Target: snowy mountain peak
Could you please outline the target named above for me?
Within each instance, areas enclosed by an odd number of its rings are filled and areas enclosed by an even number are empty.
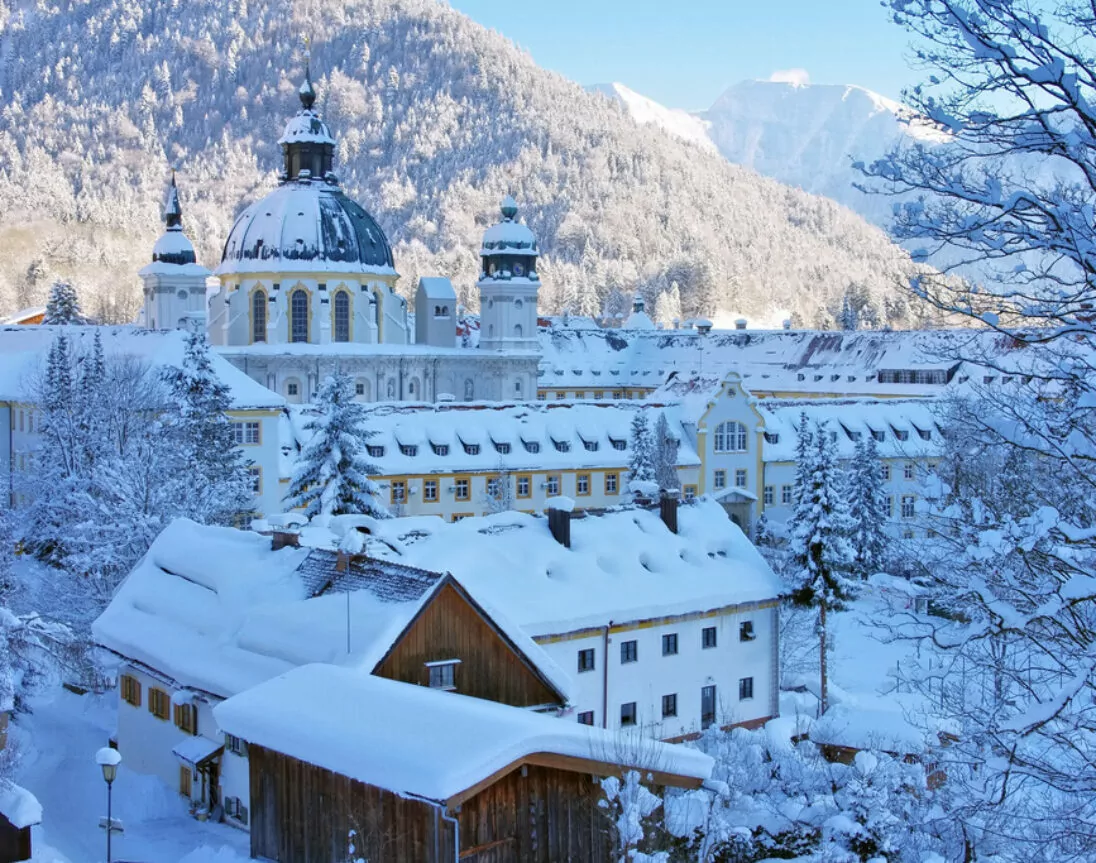
[[[620,104],[637,123],[656,125],[678,138],[692,143],[711,152],[716,152],[716,147],[708,135],[707,124],[696,115],[679,109],[668,108],[640,94],[620,83],[595,84],[586,88],[589,92],[601,94]]]

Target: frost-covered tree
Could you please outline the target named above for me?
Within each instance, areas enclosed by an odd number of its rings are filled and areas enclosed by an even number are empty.
[[[654,317],[657,322],[668,328],[672,327],[675,321],[679,323],[682,318],[682,311],[679,285],[674,281],[669,289],[659,293],[656,299]]]
[[[213,524],[231,524],[239,515],[253,508],[253,500],[247,463],[235,435],[235,428],[227,413],[232,407],[230,390],[214,373],[204,332],[194,331],[187,334],[182,366],[165,371],[164,377],[169,408],[164,415],[164,430],[179,462],[175,495],[183,512],[197,522]]]
[[[798,607],[817,609],[820,647],[820,714],[828,708],[828,673],[827,666],[828,612],[842,609],[856,593],[850,577],[856,555],[849,539],[853,528],[846,501],[841,497],[842,476],[836,457],[836,443],[825,424],[816,424],[811,434],[811,448],[804,456],[806,463],[797,467],[799,478],[795,493],[796,504],[789,543],[791,588],[788,599]]]
[[[511,511],[516,508],[514,478],[501,459],[496,474],[488,478],[484,504],[488,513],[497,513]]]
[[[867,434],[857,442],[854,459],[849,469],[847,483],[849,514],[852,520],[852,531],[850,539],[855,556],[853,572],[861,578],[865,578],[881,570],[886,559],[888,538],[886,532],[888,516],[888,502],[883,485],[882,470],[875,439],[871,434]]]
[[[654,479],[659,485],[660,490],[666,492],[677,491],[681,488],[677,469],[678,455],[678,439],[673,435],[665,412],[660,412],[653,434],[653,443]]]
[[[646,414],[643,410],[635,410],[631,424],[629,446],[629,482],[656,482],[655,472],[654,451],[649,425]]]
[[[86,322],[81,313],[77,295],[74,287],[69,281],[59,280],[54,282],[51,286],[43,320],[44,324],[82,324]]]
[[[915,34],[915,53],[929,80],[906,94],[907,101],[949,134],[949,146],[904,148],[866,168],[872,188],[910,197],[896,212],[895,235],[930,250],[947,245],[955,262],[995,272],[996,289],[924,275],[911,283],[912,293],[942,312],[972,319],[997,330],[1013,351],[993,358],[967,351],[955,358],[985,366],[987,376],[1014,375],[1023,385],[1008,392],[982,387],[968,408],[950,412],[943,423],[948,447],[928,517],[934,536],[913,563],[931,581],[935,600],[951,616],[909,621],[900,634],[931,639],[953,671],[933,689],[940,711],[957,724],[958,747],[945,758],[950,809],[965,858],[1015,860],[1089,859],[1096,855],[1096,760],[1087,742],[1096,739],[1096,503],[1096,391],[1096,331],[1091,310],[1096,302],[1096,224],[1089,213],[1096,188],[1096,20],[1091,3],[1069,0],[1053,4],[1012,0],[887,0],[895,21]]]
[[[326,379],[318,395],[317,414],[306,423],[305,430],[312,435],[298,455],[285,503],[288,508],[301,508],[309,518],[318,515],[363,514],[386,518],[389,514],[380,501],[380,488],[369,476],[380,472],[376,466],[368,462],[365,442],[376,433],[366,429],[366,408],[355,400],[352,378],[344,372],[339,371]]]
[[[639,847],[645,837],[645,822],[662,804],[661,798],[642,784],[640,772],[629,769],[622,777],[610,776],[603,778],[600,783],[605,797],[598,803],[608,811],[613,824],[617,858],[622,863],[636,859]],[[653,857],[643,854],[643,859],[650,861],[666,860],[665,856]]]

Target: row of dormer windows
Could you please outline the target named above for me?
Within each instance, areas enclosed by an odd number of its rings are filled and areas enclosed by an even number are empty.
[[[418,457],[420,447],[416,444],[398,444],[399,453],[406,457]],[[457,437],[465,455],[479,455],[482,448],[480,444],[467,442]],[[512,443],[490,439],[495,452],[501,455],[509,455],[512,451]],[[366,448],[370,458],[383,458],[387,450],[387,446],[380,444],[369,444]],[[549,437],[555,450],[562,453],[571,452],[571,441]],[[430,448],[435,456],[448,456],[450,452],[450,445],[431,441]],[[519,438],[526,453],[536,454],[540,453],[540,442]],[[579,433],[585,451],[596,452],[600,449],[600,441],[585,438]],[[619,451],[627,451],[628,443],[626,439],[609,437],[609,441],[613,449]]]

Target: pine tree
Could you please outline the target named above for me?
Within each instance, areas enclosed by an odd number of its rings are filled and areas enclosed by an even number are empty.
[[[678,491],[680,486],[677,468],[678,454],[678,442],[671,432],[670,425],[665,412],[661,412],[655,426],[654,435],[654,464],[655,480],[663,492]]]
[[[866,578],[884,567],[887,547],[886,523],[888,516],[887,498],[884,492],[881,465],[875,440],[871,434],[867,434],[856,446],[855,460],[849,475],[849,512],[853,522],[851,541],[855,553],[854,572],[861,578]]]
[[[858,329],[860,321],[858,312],[851,300],[850,295],[847,291],[843,296],[838,322],[842,330],[849,331],[854,331]]]
[[[250,510],[253,502],[248,465],[236,440],[235,429],[227,414],[232,405],[228,387],[218,379],[213,369],[206,337],[200,330],[187,333],[182,366],[164,373],[169,402],[174,409],[165,420],[165,430],[179,463],[177,496],[184,514],[200,523],[231,524],[241,514]]]
[[[43,324],[82,324],[86,321],[81,314],[78,300],[75,289],[71,283],[63,280],[58,280],[51,286],[48,300],[43,320]]]
[[[631,424],[630,441],[629,482],[652,482],[656,481],[651,436],[646,415],[643,410],[636,410]]]
[[[836,443],[825,425],[816,424],[811,436],[811,449],[806,455],[806,464],[797,465],[797,476],[803,479],[796,489],[796,508],[789,546],[791,569],[796,583],[788,596],[795,606],[818,609],[818,629],[820,641],[820,714],[828,708],[827,641],[827,613],[832,610],[841,610],[854,595],[854,585],[848,578],[855,556],[849,537],[853,527],[846,503],[840,496],[841,473],[836,460]]]
[[[364,452],[365,441],[375,434],[365,428],[366,408],[354,400],[353,382],[349,375],[340,371],[328,378],[321,389],[318,400],[319,415],[308,422],[304,428],[313,435],[299,455],[285,502],[286,508],[302,508],[309,519],[315,515],[368,514],[377,517],[388,517],[389,513],[379,502],[379,487],[368,476],[379,473],[379,468],[367,462]]]

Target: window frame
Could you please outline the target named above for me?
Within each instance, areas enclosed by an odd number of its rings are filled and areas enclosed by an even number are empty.
[[[288,305],[289,309],[289,343],[310,343],[310,330],[311,298],[309,292],[304,287],[297,287],[290,292]],[[303,324],[298,328],[299,319],[302,313],[295,306],[298,296],[303,297],[304,302],[303,313]],[[299,330],[303,333],[304,338],[298,338]]]
[[[576,475],[576,496],[591,496],[591,473],[580,473]],[[585,491],[583,491],[583,486],[585,483]]]
[[[735,488],[748,488],[748,469],[744,468],[735,468]]]
[[[268,321],[267,305],[268,301],[265,289],[258,287],[252,291],[251,298],[250,320],[251,326],[251,344],[266,343],[266,332]]]
[[[662,656],[668,656],[678,655],[679,650],[679,640],[678,635],[675,631],[674,633],[664,633],[662,636]]]
[[[397,505],[405,504],[407,501],[407,484],[406,480],[397,480],[395,479],[390,481],[390,504]]]
[[[124,702],[134,707],[141,707],[143,703],[142,686],[141,682],[135,676],[128,674],[124,674],[120,676],[119,683],[120,696]]]
[[[193,736],[197,736],[198,732],[198,713],[196,705],[190,703],[188,704],[179,704],[173,705],[173,720],[176,727],[185,732]]]
[[[332,342],[337,343],[350,343],[352,339],[352,299],[349,291],[344,288],[338,288],[331,299],[332,313]],[[340,299],[345,307],[345,321],[340,322]],[[340,325],[345,323],[345,337],[340,338]]]
[[[629,664],[638,662],[638,639],[621,640],[620,647],[620,665]]]
[[[443,691],[457,691],[457,685],[455,673],[457,668],[461,663],[461,659],[449,659],[423,663],[426,669],[427,683],[428,688]]]
[[[757,634],[753,624],[753,619],[739,622],[739,642],[751,642],[757,640]]]
[[[584,648],[577,651],[577,669],[578,673],[584,673],[596,670],[596,648]]]
[[[423,498],[424,502],[438,502],[438,481],[435,479],[427,479],[423,481]]]
[[[161,721],[168,721],[171,717],[171,701],[170,697],[166,691],[158,687],[150,686],[148,692],[148,712]]]
[[[736,420],[725,420],[717,425],[713,437],[713,451],[717,453],[748,453],[749,436],[747,427],[742,423]]]
[[[739,701],[746,701],[753,700],[754,696],[754,680],[753,676],[739,678]]]
[[[462,475],[453,477],[454,500],[459,501],[469,501],[471,498],[471,476]],[[463,484],[463,495],[461,489]]]
[[[718,469],[714,471],[713,478],[713,488],[719,490],[726,488],[727,474],[726,469]]]
[[[638,718],[637,703],[634,701],[622,703],[620,709],[620,727],[635,727],[638,723]]]
[[[515,489],[517,499],[528,499],[532,497],[532,474],[519,474],[516,478]],[[525,487],[524,493],[522,493],[522,486],[523,482]]]
[[[762,501],[764,506],[773,506],[775,502],[775,486],[771,485],[765,485],[763,489]]]
[[[606,472],[604,476],[604,491],[605,495],[619,495],[619,472],[613,471],[611,472]]]
[[[677,693],[662,695],[662,719],[677,718]]]
[[[700,711],[701,727],[703,731],[716,723],[717,709],[717,688],[713,683],[702,687],[701,694],[701,707]],[[710,710],[706,710],[705,707],[710,704]]]
[[[554,474],[546,474],[545,484],[546,496],[551,497],[560,496],[562,487],[561,474],[556,473]]]
[[[713,649],[718,647],[718,629],[715,625],[702,628],[702,649]]]
[[[581,725],[593,726],[595,718],[594,711],[582,711],[577,714],[577,723]]]

